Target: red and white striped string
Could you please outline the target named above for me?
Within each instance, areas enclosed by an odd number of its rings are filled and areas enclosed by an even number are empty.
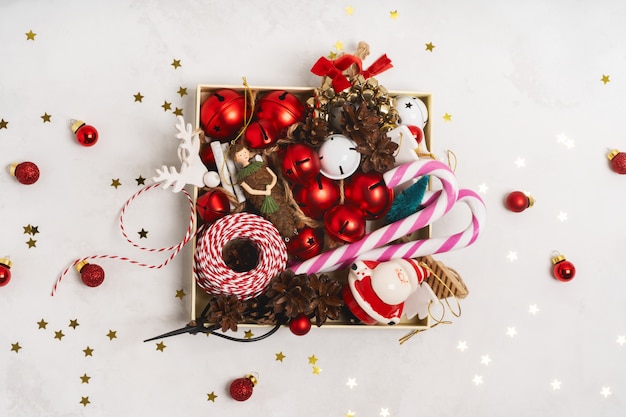
[[[189,223],[184,237],[178,244],[164,248],[150,248],[141,246],[128,237],[124,225],[124,216],[131,203],[138,197],[145,192],[160,186],[162,184],[153,184],[143,188],[129,198],[122,208],[119,218],[119,225],[123,236],[131,245],[141,250],[152,252],[163,252],[172,251],[168,258],[161,263],[156,265],[140,262],[127,257],[107,254],[101,255],[92,255],[75,260],[71,265],[67,267],[57,279],[51,293],[52,297],[56,294],[59,284],[67,273],[78,264],[83,261],[98,259],[114,259],[124,261],[143,267],[154,269],[159,269],[165,266],[181,251],[185,244],[189,242],[193,236],[196,220],[194,203],[192,198],[186,190],[182,190],[188,200],[190,208]]]

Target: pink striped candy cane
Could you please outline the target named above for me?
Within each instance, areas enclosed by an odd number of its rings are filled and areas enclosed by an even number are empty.
[[[440,180],[443,188],[436,198],[431,198],[424,209],[406,218],[375,230],[360,240],[323,253],[291,267],[296,274],[303,273],[316,273],[333,271],[351,263],[365,253],[389,243],[401,237],[416,231],[440,218],[451,209],[457,200],[458,194],[457,181],[453,172],[442,162],[435,160],[418,160],[396,167],[383,175],[387,187],[392,188],[405,182],[426,175],[430,175]]]

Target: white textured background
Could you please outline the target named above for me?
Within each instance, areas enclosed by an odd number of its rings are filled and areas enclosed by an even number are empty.
[[[247,1],[45,1],[0,0],[0,119],[9,122],[0,134],[0,255],[13,259],[13,281],[0,290],[0,416],[180,416],[185,415],[330,416],[535,416],[620,416],[626,407],[625,238],[625,178],[610,170],[605,154],[612,148],[626,149],[623,108],[626,85],[626,5],[619,0],[579,1]],[[386,52],[395,66],[376,78],[389,89],[430,92],[433,96],[432,128],[433,152],[445,162],[447,149],[457,154],[459,186],[480,191],[488,207],[488,223],[474,247],[436,257],[458,270],[471,290],[459,319],[416,336],[400,347],[397,340],[406,332],[315,329],[301,339],[284,330],[264,342],[241,344],[189,335],[166,339],[164,352],[141,340],[186,323],[191,297],[175,298],[177,289],[189,292],[187,256],[178,257],[164,269],[151,270],[116,261],[102,261],[108,280],[96,290],[83,286],[72,270],[53,299],[48,293],[59,274],[77,257],[108,253],[159,264],[164,257],[136,251],[120,235],[116,220],[123,202],[140,188],[134,178],[150,178],[162,163],[175,164],[174,114],[160,107],[166,100],[192,120],[196,84],[239,84],[243,75],[251,85],[318,86],[319,78],[308,72],[311,65],[341,42],[350,53],[361,39],[370,43],[371,60]],[[183,197],[154,192],[134,204],[126,222],[130,235],[143,228],[149,232],[145,245],[160,247],[176,243],[185,233],[187,210]],[[227,393],[229,382],[254,370],[261,379],[249,401],[237,404]],[[100,140],[94,148],[78,147],[68,127],[70,118],[79,118],[99,128]],[[3,167],[26,159],[38,163],[43,176],[29,188],[16,182]],[[578,267],[576,279],[561,284],[551,276],[551,252],[557,249]],[[503,208],[503,198],[513,190],[529,191],[536,200],[535,206],[518,215]],[[453,213],[436,223],[433,233],[444,235],[463,226],[465,213]],[[22,233],[28,224],[40,228],[35,237]],[[310,356],[318,357],[319,375],[313,374]],[[178,88],[187,87],[189,95],[179,97]],[[94,349],[92,357],[81,352],[88,346]],[[286,356],[282,363],[274,359],[279,351]],[[37,327],[42,317],[48,324],[44,330]],[[115,330],[118,337],[109,341],[108,331]],[[49,123],[42,122],[44,112],[52,116]],[[32,237],[37,245],[30,248],[25,242]],[[109,186],[116,177],[121,187]],[[72,330],[70,319],[81,324]],[[139,91],[144,101],[133,101]]]

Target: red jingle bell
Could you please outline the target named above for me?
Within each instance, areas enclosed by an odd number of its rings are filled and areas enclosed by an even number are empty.
[[[610,161],[612,169],[619,174],[626,174],[626,153],[620,151],[616,149],[607,154]]]
[[[520,191],[513,191],[506,197],[505,204],[508,209],[514,212],[521,212],[534,205],[534,198]]]
[[[230,212],[230,202],[226,194],[222,191],[218,189],[212,189],[198,197],[196,204],[196,210],[201,219],[207,223],[211,223],[229,214]]]
[[[21,184],[30,185],[35,183],[39,179],[40,173],[38,166],[35,163],[26,161],[28,162],[14,163],[9,167],[9,171],[11,175],[16,177],[16,178]]]
[[[238,378],[233,381],[230,386],[229,390],[231,397],[237,401],[244,401],[250,398],[253,392],[253,388],[255,387],[258,382],[257,378],[251,374],[247,374],[244,378]]]
[[[290,144],[284,151],[281,156],[282,160],[282,171],[285,177],[295,184],[302,184],[306,183],[319,174],[320,170],[320,161],[318,156],[314,149],[307,145],[300,143]]]
[[[296,317],[292,319],[289,325],[290,331],[297,336],[301,336],[305,335],[310,331],[312,326],[310,318],[304,314],[300,313]]]
[[[0,287],[2,287],[8,284],[11,279],[11,272],[10,270],[12,266],[12,262],[7,258],[0,258]]]
[[[573,279],[576,273],[576,269],[574,265],[570,262],[566,260],[565,256],[559,254],[555,254],[552,259],[553,264],[554,266],[553,271],[554,277],[558,280],[562,282],[567,282]]]
[[[225,141],[237,134],[244,124],[249,113],[249,109],[246,108],[246,104],[244,96],[240,93],[231,89],[221,89],[212,93],[202,104],[200,110],[200,123],[207,136],[221,141]]]
[[[272,120],[268,119],[260,119],[262,120],[257,120],[249,124],[246,129],[244,136],[246,143],[251,149],[262,149],[272,145],[278,140],[278,135],[279,131]]]
[[[321,253],[323,246],[323,231],[320,229],[315,229],[307,226],[297,232],[299,233],[290,239],[286,245],[289,253],[301,260],[305,260],[313,257]]]
[[[372,220],[381,218],[388,212],[392,205],[393,201],[393,190],[387,187],[382,174],[375,171],[371,171],[367,173],[359,172],[356,173],[346,181],[344,186],[345,202],[358,208],[362,211],[366,220]]]
[[[203,144],[199,154],[202,161],[206,168],[210,171],[216,171],[217,167],[214,153],[210,144]]]
[[[293,195],[296,202],[305,215],[315,219],[321,219],[326,211],[338,204],[340,200],[340,191],[339,187],[335,181],[331,180],[324,176],[320,175],[305,185],[296,185],[293,191]]]
[[[325,213],[324,218],[325,229],[330,237],[336,240],[351,243],[355,242],[363,238],[366,232],[366,224],[361,210],[353,206],[342,204],[332,208]]]
[[[85,259],[76,265],[76,270],[81,274],[81,279],[86,286],[92,287],[96,287],[102,284],[104,280],[105,276],[104,271],[99,265],[88,263]]]
[[[81,120],[71,120],[71,130],[75,135],[77,140],[82,146],[86,147],[90,147],[96,144],[98,137],[98,132],[95,127],[86,124]]]
[[[266,119],[274,121],[276,127],[279,131],[301,120],[304,114],[304,106],[296,96],[284,90],[277,90],[269,93],[262,97],[256,104],[256,117],[259,119]]]

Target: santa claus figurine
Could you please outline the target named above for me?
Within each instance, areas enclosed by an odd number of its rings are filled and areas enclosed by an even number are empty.
[[[410,320],[417,314],[421,320],[427,313],[428,304],[438,299],[424,280],[430,273],[415,260],[411,259],[396,259],[385,262],[367,261],[358,261],[353,263],[349,271],[347,284],[344,286],[342,294],[346,304],[355,317],[366,324],[375,324],[379,323],[393,325],[398,323],[404,313]]]

